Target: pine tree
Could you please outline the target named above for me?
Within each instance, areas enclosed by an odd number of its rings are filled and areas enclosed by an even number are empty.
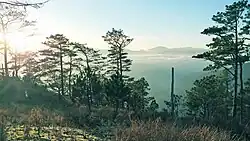
[[[24,78],[25,77],[31,81],[31,83],[35,84],[39,84],[41,81],[40,79],[35,77],[38,72],[40,69],[38,63],[39,65],[38,52],[25,52],[25,57],[24,62],[23,60],[21,67],[22,65],[21,75],[22,73]]]
[[[225,81],[221,77],[214,75],[209,75],[211,76],[206,76],[201,79],[194,82],[194,87],[193,87],[188,91],[186,91],[187,95],[186,99],[187,103],[186,102],[189,111],[189,115],[193,115],[192,116],[197,118],[201,118],[205,121],[212,121],[219,120],[223,121],[225,116],[227,112],[227,109],[225,109],[225,100],[229,98],[230,98],[230,94],[228,93],[225,85]]]
[[[39,51],[41,56],[45,57],[43,58],[39,61],[43,62],[42,66],[46,68],[43,68],[44,72],[42,72],[42,75],[53,75],[48,79],[55,78],[60,78],[60,87],[58,90],[58,96],[59,100],[61,100],[61,96],[64,96],[65,94],[65,83],[64,77],[65,79],[64,65],[63,67],[64,62],[63,58],[66,54],[64,53],[67,51],[69,39],[68,39],[62,34],[54,34],[56,35],[52,35],[46,38],[46,41],[42,43],[48,47],[50,48]],[[54,86],[57,86],[58,88],[58,84],[56,85],[55,85],[53,81],[53,83],[49,85]],[[58,63],[59,65],[59,66],[57,65]]]
[[[227,5],[225,12],[219,12],[213,16],[212,20],[216,23],[216,26],[209,27],[202,32],[202,34],[209,35],[213,35],[213,42],[207,45],[210,49],[210,51],[192,57],[195,58],[202,58],[209,61],[213,62],[213,65],[209,65],[205,70],[217,70],[223,68],[227,70],[234,78],[234,96],[233,117],[235,118],[237,114],[238,84],[238,80],[239,72],[238,74],[239,66],[242,73],[242,69],[243,62],[247,61],[243,56],[245,48],[244,47],[244,41],[245,41],[243,29],[244,25],[244,21],[248,18],[244,14],[247,12],[248,8],[247,0],[240,0],[242,1],[235,2],[231,5]],[[241,93],[243,90],[243,83],[241,83]],[[243,76],[241,72],[240,74],[240,78]],[[234,72],[233,70],[229,67],[233,67]],[[241,108],[242,106],[244,104],[241,104]],[[242,120],[242,116],[241,117]]]
[[[129,72],[130,71],[130,67],[132,64],[132,60],[128,59],[127,55],[129,54],[125,52],[125,47],[127,47],[133,40],[133,38],[131,38],[123,33],[123,30],[117,30],[113,28],[112,31],[108,31],[105,36],[101,36],[103,37],[105,42],[107,42],[110,47],[108,57],[109,66],[108,67],[108,73],[112,75],[110,82],[114,81],[117,86],[114,90],[111,90],[111,92],[107,91],[109,93],[108,95],[114,94],[116,99],[115,100],[115,117],[118,113],[118,110],[120,106],[123,102],[127,94],[123,92],[128,92],[126,84],[125,84],[129,77],[124,74],[125,72]]]
[[[128,53],[125,52],[125,47],[127,47],[133,40],[133,38],[131,38],[123,33],[123,30],[117,30],[113,28],[112,31],[108,31],[105,36],[103,36],[105,42],[107,42],[110,46],[108,57],[108,62],[110,63],[108,71],[110,74],[114,74],[118,73],[119,76],[121,80],[125,77],[126,79],[124,72],[129,72],[132,64],[132,60],[127,58]]]
[[[92,48],[87,47],[87,45],[85,44],[76,43],[72,43],[73,47],[73,49],[79,58],[81,55],[81,59],[82,60],[78,59],[79,63],[79,67],[80,73],[77,81],[76,84],[78,88],[81,92],[81,97],[85,97],[87,100],[89,111],[90,112],[91,112],[91,108],[94,101],[98,103],[94,97],[98,97],[101,95],[101,91],[102,87],[100,85],[100,79],[99,81],[104,65],[105,65],[103,60],[106,59],[99,52],[99,50],[96,50]]]
[[[74,45],[73,43],[69,43],[69,48],[65,49],[64,50],[65,57],[64,68],[66,75],[68,72],[67,79],[69,81],[65,82],[65,84],[67,89],[67,93],[72,99],[72,88],[73,82],[74,76],[75,78],[77,74],[79,69],[80,69],[80,64],[82,60],[82,58],[80,58],[77,54],[77,53],[74,49]],[[66,77],[65,78],[66,80]]]
[[[130,94],[127,101],[128,101],[128,108],[134,112],[134,113],[140,117],[142,117],[142,115],[145,111],[146,113],[147,108],[152,101],[153,99],[154,98],[149,96],[149,92],[150,88],[148,83],[144,77],[141,78],[137,80],[132,81],[129,85]]]
[[[8,65],[10,65],[10,68],[9,68],[13,73],[14,71],[15,77],[19,77],[17,76],[21,73],[19,71],[23,69],[24,67],[28,65],[33,65],[31,64],[27,64],[29,59],[35,59],[36,55],[35,57],[35,52],[28,51],[24,52],[16,53],[11,53],[11,57],[9,61],[8,60]]]

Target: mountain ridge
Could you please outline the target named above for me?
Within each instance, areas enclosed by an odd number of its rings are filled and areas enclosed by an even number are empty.
[[[162,46],[157,46],[149,49],[133,50],[129,49],[125,49],[125,53],[126,52],[129,54],[178,54],[176,55],[181,54],[186,54],[191,55],[191,54],[193,55],[197,53],[201,53],[207,51],[207,49],[201,48],[187,47],[171,48],[166,47]],[[108,52],[108,49],[100,49],[100,53],[101,52],[105,54],[109,53]]]

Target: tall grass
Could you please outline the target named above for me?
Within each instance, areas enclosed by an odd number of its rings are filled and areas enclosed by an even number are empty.
[[[179,129],[173,126],[168,125],[163,123],[159,120],[154,120],[156,121],[149,121],[145,122],[139,121],[132,121],[132,125],[130,127],[126,128],[117,128],[115,136],[113,140],[120,141],[240,141],[236,137],[232,137],[228,132],[222,131],[218,131],[218,130],[203,126],[204,127],[195,127],[183,129]]]

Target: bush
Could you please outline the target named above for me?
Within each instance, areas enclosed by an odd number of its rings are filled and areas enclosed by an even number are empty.
[[[196,127],[184,129],[183,130],[176,128],[173,126],[167,126],[169,125],[163,123],[159,120],[154,120],[156,121],[139,122],[141,121],[133,121],[131,126],[127,128],[118,128],[116,131],[115,135],[114,140],[121,141],[238,141],[240,140],[235,138],[237,137],[231,137],[229,133],[223,131],[219,131],[211,128],[205,127]]]

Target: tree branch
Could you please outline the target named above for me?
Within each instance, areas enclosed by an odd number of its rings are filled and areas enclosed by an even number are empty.
[[[31,6],[29,7],[39,8],[43,5],[49,1],[50,0],[46,0],[46,1],[35,3],[28,3],[16,1],[17,2],[12,1],[6,2],[8,1],[0,1],[0,4],[5,4],[15,6],[23,7],[27,7]]]

